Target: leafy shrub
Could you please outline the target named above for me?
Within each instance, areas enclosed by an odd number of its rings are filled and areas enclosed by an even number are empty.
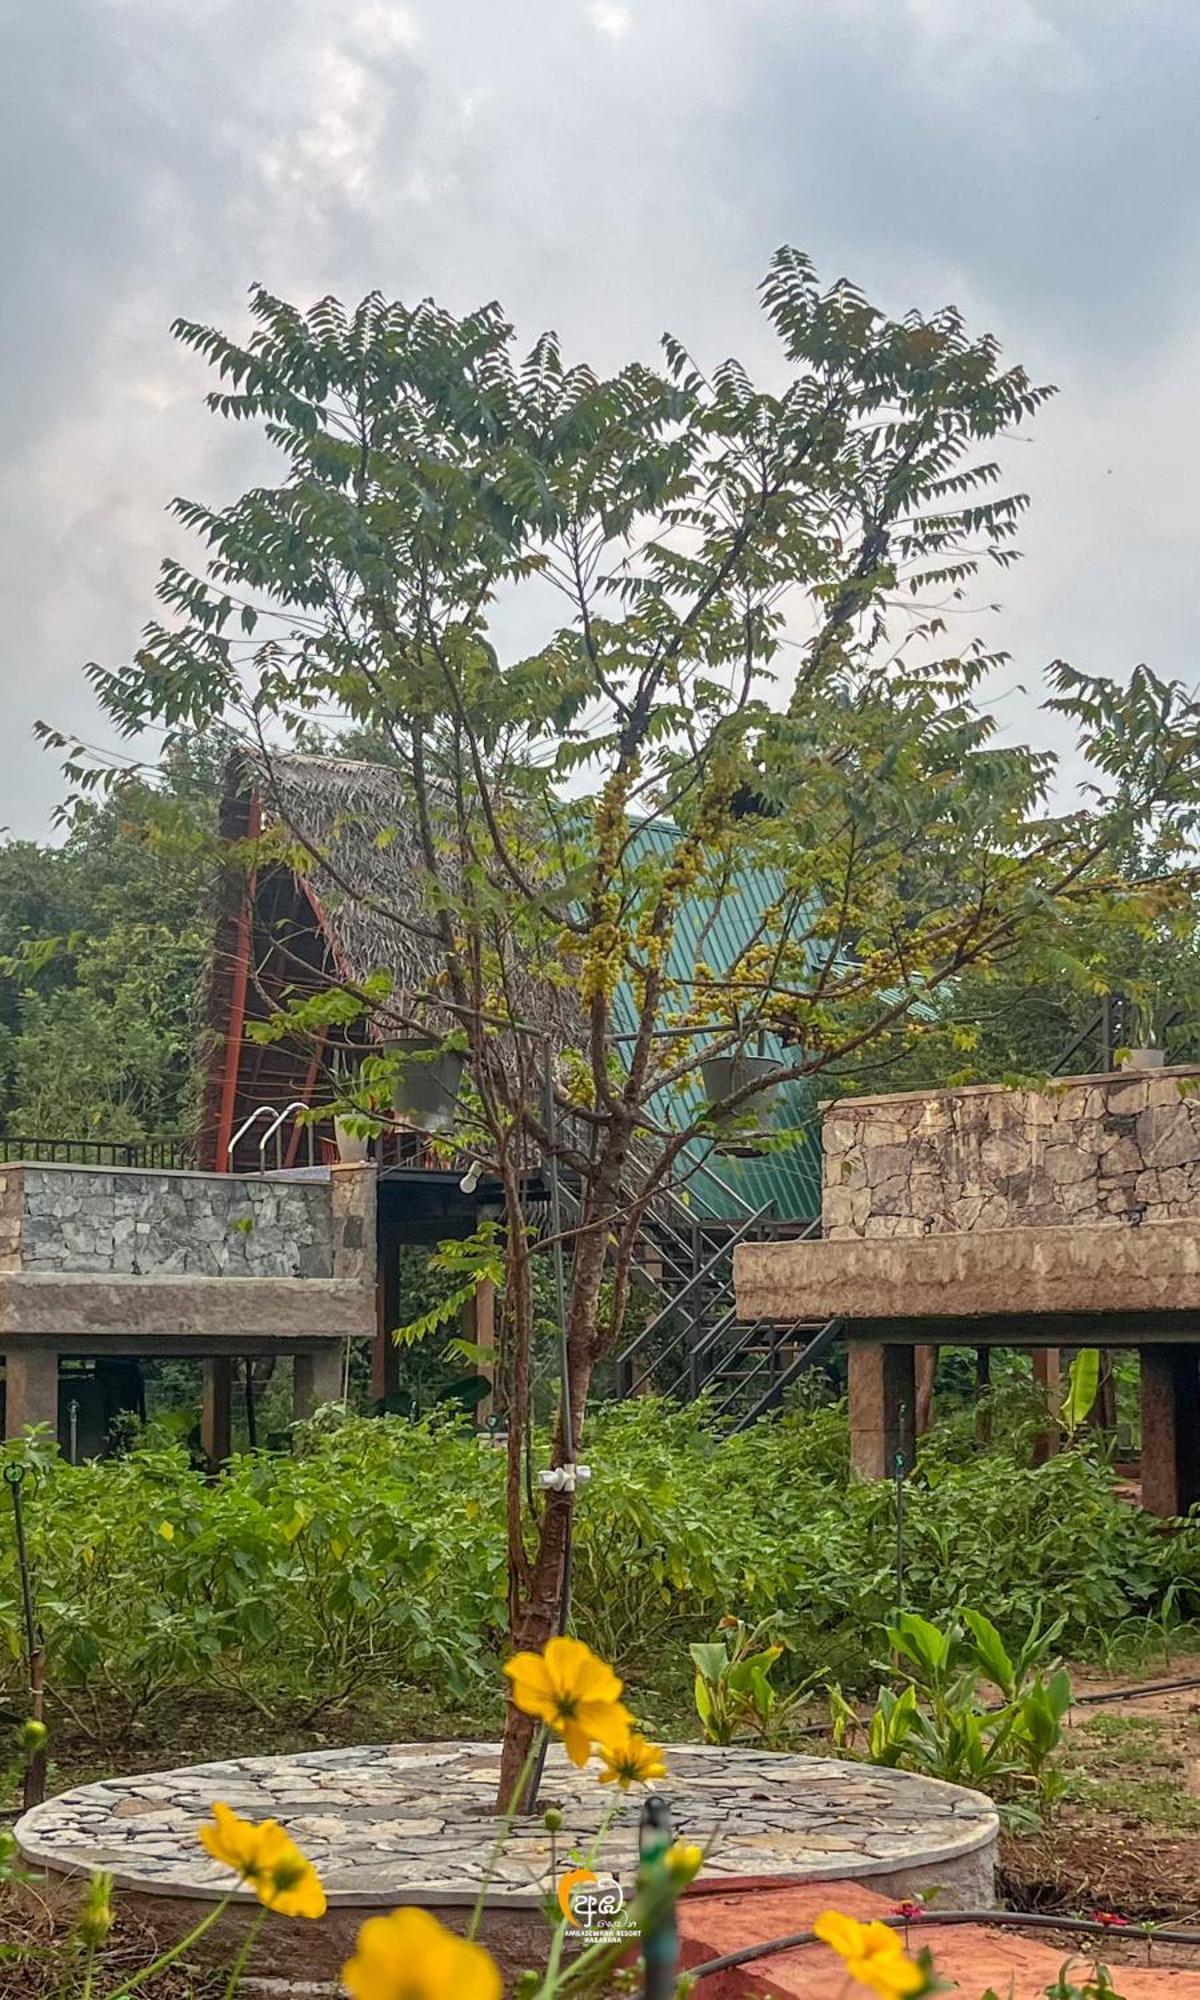
[[[400,1684],[427,1686],[449,1701],[472,1700],[505,1640],[503,1458],[458,1421],[438,1417],[316,1424],[294,1433],[291,1453],[244,1455],[212,1482],[191,1467],[185,1450],[150,1433],[125,1458],[73,1467],[37,1444],[5,1447],[34,1461],[25,1499],[52,1688],[118,1697],[130,1715],[169,1689],[231,1689],[268,1709],[322,1702]],[[789,1415],[740,1437],[723,1438],[696,1412],[640,1399],[603,1409],[588,1427],[586,1453],[595,1475],[582,1494],[575,1540],[575,1618],[580,1635],[639,1684],[687,1699],[690,1643],[708,1638],[726,1613],[754,1622],[775,1615],[788,1647],[775,1672],[782,1687],[814,1675],[865,1688],[897,1609],[894,1489],[849,1481],[845,1415],[838,1408]],[[985,1610],[1011,1648],[1036,1620],[1062,1619],[1061,1648],[1077,1653],[1126,1621],[1151,1614],[1168,1623],[1200,1610],[1200,1538],[1193,1527],[1176,1536],[1118,1499],[1107,1467],[1071,1451],[1034,1470],[997,1449],[964,1457],[932,1448],[906,1489],[904,1605],[937,1621],[969,1605]],[[20,1678],[19,1595],[10,1516],[0,1514],[0,1632],[10,1689]]]

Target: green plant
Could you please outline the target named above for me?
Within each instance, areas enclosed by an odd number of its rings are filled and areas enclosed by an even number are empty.
[[[776,1748],[809,1690],[811,1681],[784,1693],[772,1684],[772,1670],[788,1650],[786,1642],[777,1637],[782,1620],[777,1612],[750,1627],[742,1619],[722,1618],[715,1641],[693,1643],[689,1649],[695,1669],[694,1694],[696,1710],[707,1742],[724,1746],[745,1735],[757,1738],[765,1748]]]
[[[1064,1782],[1051,1763],[1062,1742],[1062,1725],[1071,1701],[1070,1678],[1063,1669],[1043,1673],[1062,1622],[1034,1627],[1014,1654],[1008,1651],[995,1625],[982,1613],[968,1608],[942,1628],[913,1612],[901,1613],[887,1631],[894,1655],[892,1668],[907,1684],[899,1691],[883,1685],[867,1729],[866,1756],[873,1763],[920,1769],[937,1778],[1011,1795],[1030,1785],[1043,1809],[1056,1803]],[[845,1741],[855,1719],[837,1688],[831,1695],[831,1711],[837,1740]],[[1000,1705],[984,1705],[979,1692],[980,1681],[990,1682],[1004,1697]]]
[[[1101,1372],[1101,1360],[1099,1349],[1080,1349],[1070,1364],[1067,1389],[1061,1408],[1061,1420],[1068,1437],[1073,1437],[1089,1416],[1094,1406],[1099,1392]]]

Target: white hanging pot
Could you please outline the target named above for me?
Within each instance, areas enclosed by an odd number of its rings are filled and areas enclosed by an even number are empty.
[[[370,1142],[368,1137],[355,1134],[345,1120],[335,1117],[334,1126],[339,1162],[345,1165],[362,1165],[368,1160]]]
[[[1142,1070],[1156,1070],[1165,1067],[1166,1055],[1165,1049],[1158,1047],[1143,1047],[1129,1049],[1125,1067]]]
[[[453,1127],[455,1110],[465,1064],[464,1054],[457,1050],[447,1050],[434,1038],[407,1038],[388,1042],[385,1051],[389,1056],[402,1058],[393,1088],[393,1113],[398,1125],[429,1133],[447,1132]]]

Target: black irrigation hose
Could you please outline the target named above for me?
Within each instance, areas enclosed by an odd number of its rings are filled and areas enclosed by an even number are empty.
[[[878,1919],[890,1928],[907,1931],[968,1925],[1019,1930],[1030,1929],[1099,1937],[1111,1936],[1115,1929],[1152,1942],[1200,1946],[1200,1930],[1161,1928],[1132,1921],[1116,1925],[1101,1920],[987,1909],[976,1911],[928,1912],[909,1918],[890,1916]],[[812,1930],[806,1930],[734,1951],[687,1969],[688,1977],[697,1983],[718,1973],[820,1941]]]
[[[1137,1684],[1121,1689],[1098,1693],[1094,1692],[1074,1695],[1073,1706],[1095,1705],[1134,1699],[1148,1695],[1182,1692],[1200,1688],[1200,1675],[1174,1681]]]

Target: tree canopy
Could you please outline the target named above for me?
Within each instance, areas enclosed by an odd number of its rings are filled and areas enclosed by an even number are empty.
[[[640,1225],[687,1144],[716,1141],[773,1080],[829,1074],[946,1033],[945,994],[1017,962],[1048,966],[1086,931],[1102,979],[1105,938],[1185,920],[1200,776],[1200,709],[1192,692],[1141,667],[1123,684],[1056,662],[1047,704],[1074,725],[1090,788],[1063,798],[1049,752],[1001,742],[980,693],[1003,654],[956,640],[985,586],[1014,560],[1023,497],[1003,490],[997,441],[1034,416],[1048,394],[951,310],[888,318],[844,280],[824,290],[805,256],[786,249],[773,258],[761,295],[780,347],[782,386],[766,387],[733,358],[708,368],[668,336],[658,368],[636,361],[608,376],[567,358],[550,332],[523,354],[497,304],[458,317],[434,303],[322,300],[306,312],[256,287],[247,341],[185,321],[175,331],[213,367],[212,411],[260,427],[280,456],[279,476],[221,508],[181,499],[174,510],[202,548],[200,565],[163,564],[158,615],[130,663],[89,670],[104,710],[123,731],[240,729],[263,761],[305,727],[337,718],[382,739],[407,780],[419,902],[391,912],[426,953],[428,979],[402,992],[381,973],[350,997],[388,1035],[455,1034],[468,1059],[457,1140],[501,1176],[506,1196],[512,1608],[518,1643],[541,1643],[557,1617],[572,1515],[569,1483],[529,1510],[522,1489],[535,1244],[520,1223],[522,1175],[532,1152],[557,1158],[576,1188],[556,1462],[573,1463],[594,1368],[619,1335]],[[749,874],[771,886],[763,916],[730,958],[709,949],[723,900]],[[539,1087],[544,1053],[523,1030],[530,983],[564,1000],[549,1103]],[[716,1100],[697,1084],[703,1061],[766,1047],[773,1060],[749,1077],[735,1066]],[[522,1725],[514,1717],[505,1774],[513,1781]],[[99,779],[78,756],[70,765],[85,792]],[[294,866],[321,859],[291,845]]]

